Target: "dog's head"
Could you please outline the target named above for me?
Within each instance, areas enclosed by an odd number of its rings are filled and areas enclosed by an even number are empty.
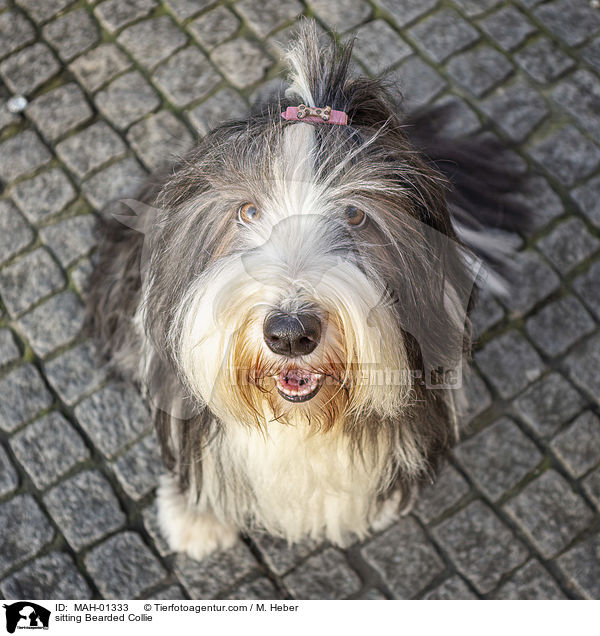
[[[379,84],[369,79],[347,79],[351,49],[323,49],[313,31],[307,30],[289,55],[292,82],[283,99],[243,120],[223,125],[208,135],[195,153],[183,160],[158,197],[159,217],[149,235],[149,260],[145,296],[147,326],[158,349],[167,352],[191,393],[223,420],[259,425],[274,419],[291,423],[304,419],[323,431],[339,424],[348,428],[372,418],[395,419],[410,403],[423,400],[426,368],[455,368],[463,348],[464,317],[471,286],[447,210],[444,179],[411,147],[392,104]],[[282,119],[281,112],[300,103],[342,111],[348,116],[348,125]]]

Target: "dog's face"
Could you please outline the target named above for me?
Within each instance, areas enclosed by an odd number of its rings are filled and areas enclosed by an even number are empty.
[[[443,341],[455,327],[442,306],[449,294],[443,280],[458,266],[440,180],[408,146],[400,130],[378,130],[363,134],[346,127],[292,123],[284,125],[262,121],[229,127],[207,139],[194,158],[164,189],[158,201],[166,211],[154,226],[146,299],[157,317],[154,332],[162,333],[187,388],[221,419],[259,426],[274,419],[292,424],[304,419],[318,430],[329,430],[340,422],[347,428],[371,417],[394,419],[414,396],[413,376],[422,356],[416,342],[426,337],[434,351],[436,337],[423,335],[433,330]]]

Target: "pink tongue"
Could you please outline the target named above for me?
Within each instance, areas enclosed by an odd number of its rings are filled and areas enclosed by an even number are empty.
[[[301,370],[294,369],[286,372],[280,372],[280,381],[283,386],[292,389],[298,389],[311,382],[313,374],[301,371]]]

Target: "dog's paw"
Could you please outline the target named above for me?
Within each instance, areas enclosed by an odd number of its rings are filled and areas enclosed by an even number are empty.
[[[171,550],[175,552],[182,552],[194,559],[199,560],[213,552],[227,549],[233,546],[239,539],[238,532],[234,526],[224,524],[218,520],[212,512],[202,512],[189,505],[187,499],[179,490],[170,477],[165,477],[162,481],[157,494],[158,518],[160,528]]]
[[[400,519],[400,517],[408,514],[412,506],[414,499],[412,493],[408,501],[401,505],[402,493],[400,490],[396,490],[390,497],[383,502],[371,524],[372,531],[379,532],[387,528]]]

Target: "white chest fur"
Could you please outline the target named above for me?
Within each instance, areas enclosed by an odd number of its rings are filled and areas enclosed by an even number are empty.
[[[236,425],[228,426],[218,444],[208,447],[204,462],[202,496],[207,498],[218,517],[232,521],[240,527],[257,525],[290,541],[296,541],[307,535],[316,538],[326,538],[340,546],[357,537],[365,536],[376,510],[377,489],[381,482],[383,467],[371,456],[362,460],[352,457],[347,440],[341,435],[315,433],[309,434],[305,425],[291,426],[271,421],[264,432]]]

